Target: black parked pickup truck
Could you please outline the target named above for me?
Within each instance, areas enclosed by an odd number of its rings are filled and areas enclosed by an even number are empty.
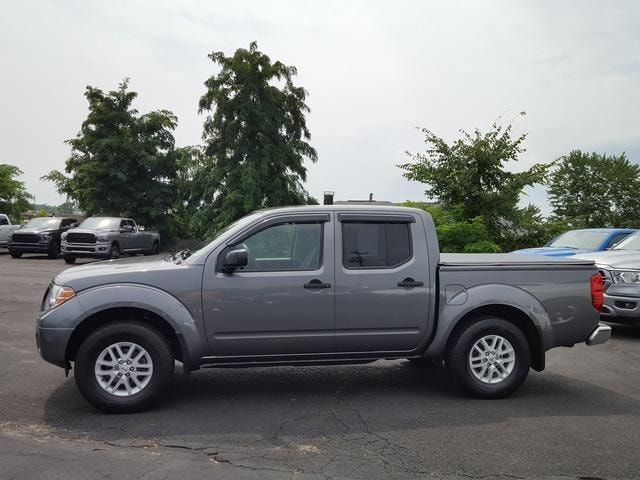
[[[24,228],[13,232],[10,238],[8,246],[10,254],[14,258],[20,258],[23,253],[39,253],[46,254],[51,258],[57,258],[60,256],[61,234],[71,228],[76,227],[76,220],[72,218],[54,217],[41,217],[30,220]]]

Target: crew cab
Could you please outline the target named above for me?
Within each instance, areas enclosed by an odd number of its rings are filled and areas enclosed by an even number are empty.
[[[531,368],[543,371],[547,349],[583,343],[594,345],[607,341],[611,328],[599,322],[603,283],[593,261],[504,254],[440,254],[433,221],[424,210],[391,206],[333,205],[278,208],[257,211],[233,223],[192,253],[186,250],[169,257],[147,261],[124,259],[71,268],[54,277],[44,296],[36,330],[37,345],[42,358],[69,371],[72,367],[79,390],[92,405],[110,413],[141,410],[160,398],[170,385],[176,359],[186,372],[206,367],[247,367],[263,365],[313,365],[372,362],[381,359],[442,360],[461,389],[474,396],[492,398],[508,396],[522,384]]]
[[[9,217],[5,214],[0,214],[0,248],[8,248],[9,241],[13,232],[21,228],[21,225],[13,225]]]
[[[10,254],[14,258],[19,258],[25,253],[42,253],[47,254],[49,258],[58,258],[60,254],[60,250],[61,246],[60,242],[61,234],[76,225],[76,220],[72,218],[48,217],[38,217],[30,220],[23,229],[13,232],[8,245]]]
[[[160,237],[157,232],[145,231],[141,230],[133,219],[118,217],[91,217],[86,219],[76,228],[64,233],[61,237],[62,243],[62,252],[65,262],[70,264],[75,263],[77,258],[90,258],[109,259],[119,258],[121,254],[134,254],[143,253],[147,255],[157,255],[160,248]]]

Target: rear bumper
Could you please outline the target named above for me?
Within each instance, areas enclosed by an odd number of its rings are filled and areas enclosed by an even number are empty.
[[[586,344],[591,346],[596,345],[602,344],[608,341],[611,335],[611,327],[608,325],[600,323],[592,332],[586,341]]]

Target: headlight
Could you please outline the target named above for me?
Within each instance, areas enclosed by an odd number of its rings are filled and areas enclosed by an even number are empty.
[[[109,236],[107,235],[97,235],[96,237],[98,242],[108,242],[109,240]]]
[[[52,284],[47,298],[45,302],[44,309],[48,310],[52,308],[61,304],[67,300],[75,296],[74,290],[70,287],[61,286]]]
[[[49,234],[45,233],[40,235],[41,240],[45,240],[47,241],[51,239],[51,234]]]
[[[634,284],[640,284],[640,271],[613,271],[612,274],[613,280],[615,283]]]
[[[67,236],[67,232],[63,232],[61,235],[61,240],[65,240]]]

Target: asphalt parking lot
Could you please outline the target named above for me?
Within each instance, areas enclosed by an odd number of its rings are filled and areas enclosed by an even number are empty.
[[[549,352],[546,372],[532,372],[522,389],[509,399],[490,401],[461,398],[451,387],[443,371],[416,367],[404,361],[380,362],[364,366],[201,370],[187,378],[177,377],[169,399],[154,410],[139,414],[105,415],[82,400],[71,377],[65,379],[63,371],[42,361],[35,350],[34,321],[44,289],[53,275],[67,267],[63,261],[27,256],[18,260],[1,253],[0,262],[0,478],[182,478],[364,479],[423,478],[552,478],[607,479],[640,478],[640,329],[616,327],[609,343],[596,347],[579,346]]]

